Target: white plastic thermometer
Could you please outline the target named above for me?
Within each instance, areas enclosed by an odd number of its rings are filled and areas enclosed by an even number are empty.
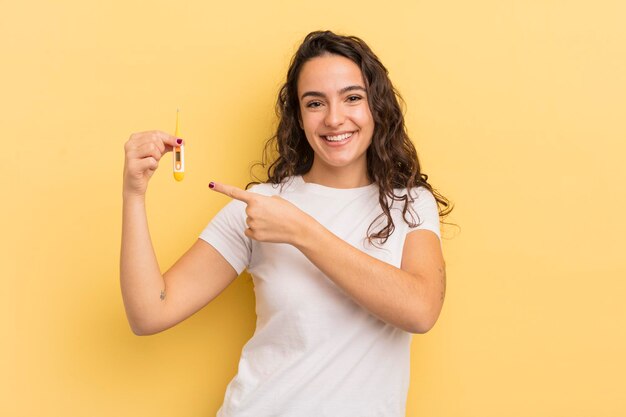
[[[184,143],[179,146],[175,146],[173,152],[173,172],[174,178],[178,181],[182,181],[184,177],[185,166],[184,155]],[[177,109],[175,134],[176,138],[180,138],[179,127],[179,109]]]

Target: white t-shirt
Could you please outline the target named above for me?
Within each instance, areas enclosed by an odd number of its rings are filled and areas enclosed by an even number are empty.
[[[257,320],[255,333],[243,348],[237,374],[227,387],[224,403],[217,413],[217,417],[404,417],[409,380],[411,334],[382,321],[357,304],[328,278],[298,250],[291,245],[259,242],[245,236],[246,223],[245,203],[233,199],[216,215],[199,237],[219,251],[239,274],[247,267],[254,281]],[[375,184],[352,189],[337,189],[306,182],[299,175],[283,185],[259,184],[248,190],[264,195],[279,195],[313,217],[330,231],[345,241],[376,258],[400,268],[405,237],[411,230],[402,217],[403,202],[396,202],[391,210],[396,230],[380,249],[364,241],[371,223],[382,211],[378,201],[378,190]],[[417,228],[430,230],[440,237],[438,210],[435,199],[426,188],[413,189]],[[387,224],[385,216],[377,225]]]

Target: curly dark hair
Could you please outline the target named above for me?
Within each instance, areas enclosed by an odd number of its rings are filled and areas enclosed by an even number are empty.
[[[421,171],[416,150],[406,131],[403,112],[400,103],[405,103],[390,81],[387,70],[363,40],[354,36],[342,36],[329,31],[315,31],[306,36],[291,61],[286,80],[279,92],[275,110],[279,120],[276,132],[266,143],[263,153],[263,160],[252,167],[261,165],[264,169],[272,161],[267,170],[267,183],[280,184],[288,177],[306,174],[312,168],[314,153],[299,123],[301,115],[297,91],[299,74],[304,64],[311,59],[328,54],[343,56],[357,64],[363,74],[368,101],[374,121],[374,130],[371,144],[366,153],[368,178],[377,184],[379,191],[379,202],[383,212],[369,225],[367,238],[370,243],[376,238],[382,245],[394,231],[395,227],[390,211],[393,201],[404,201],[403,218],[410,227],[417,227],[412,207],[413,197],[410,193],[396,195],[394,189],[409,189],[422,186],[429,190],[436,199],[441,220],[452,211],[453,205],[427,182],[428,176]],[[387,218],[387,224],[380,230],[373,232],[372,228],[382,216]],[[259,182],[250,182],[247,187]]]

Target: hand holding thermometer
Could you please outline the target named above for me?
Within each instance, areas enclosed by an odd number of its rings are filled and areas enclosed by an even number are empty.
[[[182,181],[184,177],[184,170],[185,166],[184,159],[184,144],[174,147],[173,154],[173,170],[174,178],[178,181]],[[179,109],[177,109],[175,134],[176,138],[180,138],[179,129]]]

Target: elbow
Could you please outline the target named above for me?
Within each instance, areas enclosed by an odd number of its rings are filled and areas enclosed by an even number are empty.
[[[132,332],[137,336],[148,336],[153,335],[159,333],[159,331],[149,330],[141,328],[135,327],[131,327]]]
[[[425,324],[421,322],[410,327],[409,332],[413,334],[424,334],[431,330],[434,326],[434,322],[433,324]]]
[[[410,332],[414,334],[424,334],[430,331],[435,325],[441,313],[443,306],[443,297],[437,299],[432,298],[423,304],[414,306],[418,311],[414,310],[412,315],[413,319],[410,325]]]
[[[435,311],[430,314],[422,314],[418,316],[416,315],[418,318],[411,323],[408,332],[415,334],[424,334],[430,331],[435,325],[437,321],[439,316],[440,310]]]
[[[134,335],[139,336],[147,336],[156,334],[162,331],[162,329],[159,329],[146,323],[135,322],[129,321],[130,327]]]
[[[126,309],[126,316],[130,329],[135,336],[147,336],[159,333],[168,328],[167,322],[164,321],[159,314],[161,312],[154,312],[150,314],[144,314],[140,311]]]
[[[150,335],[150,333],[145,331],[141,328],[136,326],[131,326],[131,329],[134,335],[139,336],[145,336]]]
[[[131,330],[135,336],[145,336],[150,334],[150,333],[146,331],[143,327],[135,323],[129,323],[130,325]]]
[[[429,323],[425,323],[423,320],[416,323],[411,323],[411,325],[406,329],[409,333],[416,334],[424,334],[431,330],[434,325],[434,324],[430,325]]]

